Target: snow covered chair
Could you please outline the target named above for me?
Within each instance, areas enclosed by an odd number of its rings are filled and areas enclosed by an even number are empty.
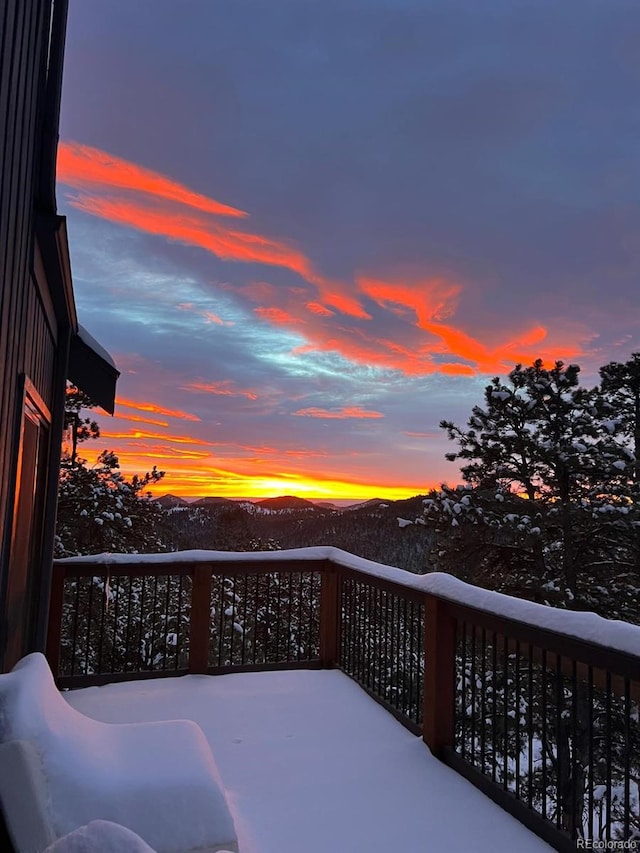
[[[24,741],[15,740],[0,744],[0,801],[6,825],[16,851],[42,851],[56,840],[51,824],[47,802],[48,796],[39,755],[32,744]]]
[[[185,720],[123,724],[108,724],[90,719],[69,706],[57,689],[44,655],[33,653],[22,659],[11,672],[0,676],[0,743],[23,741],[32,746],[19,748],[40,801],[46,798],[46,815],[54,838],[59,838],[92,821],[104,820],[125,826],[137,834],[158,853],[237,851],[237,838],[210,746],[196,722]],[[41,776],[38,780],[38,758]]]

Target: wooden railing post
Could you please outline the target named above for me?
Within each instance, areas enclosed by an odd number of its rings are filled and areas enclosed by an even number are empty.
[[[320,630],[319,645],[320,663],[322,668],[333,668],[339,664],[339,650],[341,603],[340,599],[341,579],[338,567],[327,561],[324,566],[321,575],[320,610]]]
[[[423,739],[434,755],[440,756],[444,749],[454,745],[455,725],[455,694],[456,620],[448,610],[447,602],[428,594],[425,598],[425,653]]]
[[[46,657],[54,678],[59,678],[61,636],[64,594],[65,571],[63,567],[53,565],[52,570],[48,622],[47,629]]]
[[[189,673],[194,674],[206,674],[208,670],[210,627],[211,617],[210,613],[211,603],[212,569],[210,564],[198,563],[193,566],[192,573],[192,587],[190,633]]]

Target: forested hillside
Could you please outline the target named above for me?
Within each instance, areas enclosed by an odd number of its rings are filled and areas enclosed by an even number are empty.
[[[163,538],[173,549],[201,548],[219,550],[264,550],[274,548],[284,549],[320,545],[331,545],[375,561],[420,573],[427,571],[426,556],[431,535],[425,527],[415,526],[401,529],[397,518],[413,518],[422,511],[422,497],[393,502],[375,501],[342,510],[304,502],[298,503],[291,501],[270,507],[266,502],[238,502],[207,498],[190,504],[167,496],[159,501],[164,507]]]

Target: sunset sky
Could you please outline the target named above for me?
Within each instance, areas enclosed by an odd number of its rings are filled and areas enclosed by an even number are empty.
[[[585,382],[594,382],[598,365],[640,349],[640,51],[640,4],[635,0],[270,0],[70,0],[58,168],[58,206],[67,219],[79,320],[110,351],[121,372],[116,417],[101,416],[102,446],[117,450],[125,472],[142,472],[155,464],[168,472],[158,491],[184,495],[266,496],[284,494],[330,499],[410,496],[459,477],[456,466],[443,460],[448,443],[438,424],[442,417],[464,423],[490,377],[540,357],[581,363]]]

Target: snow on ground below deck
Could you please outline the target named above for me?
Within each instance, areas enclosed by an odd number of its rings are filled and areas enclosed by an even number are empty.
[[[141,681],[81,689],[62,694],[72,706],[90,717],[112,723],[185,718],[199,723],[211,745],[236,823],[241,853],[517,853],[541,853],[552,850],[452,770],[433,758],[421,739],[411,734],[342,672],[329,670],[197,676]]]

